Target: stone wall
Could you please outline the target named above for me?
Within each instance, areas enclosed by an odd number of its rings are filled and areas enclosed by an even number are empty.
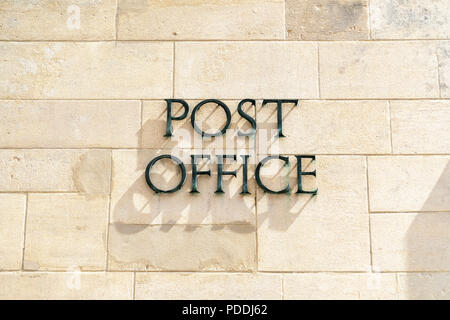
[[[7,0],[0,2],[0,288],[0,299],[164,299],[181,298],[204,299],[311,299],[332,298],[355,299],[450,299],[450,4],[448,0],[39,0]],[[276,144],[280,155],[316,154],[317,179],[306,179],[318,187],[318,194],[266,194],[254,183],[254,163],[250,166],[249,195],[240,195],[242,174],[224,178],[225,195],[214,193],[218,174],[214,165],[211,177],[199,177],[200,194],[190,194],[191,173],[181,191],[171,194],[154,194],[143,178],[146,165],[157,155],[173,152],[175,142],[165,134],[167,98],[185,99],[191,107],[203,99],[216,98],[226,102],[233,114],[231,128],[245,128],[249,124],[237,114],[237,103],[244,98],[256,99],[256,108],[250,110],[258,125],[257,137],[233,137],[244,143],[232,146],[232,151],[254,152],[256,158],[272,153],[268,149],[253,147],[258,140]],[[283,128],[286,139],[263,135],[276,129],[276,108],[262,105],[262,99],[299,99],[299,104],[283,108]],[[224,122],[222,110],[208,106],[197,116],[209,128],[220,128]],[[177,168],[169,163],[154,169],[159,183],[177,184]],[[278,189],[289,179],[295,185],[295,161],[290,171],[267,178],[264,183]],[[193,132],[188,118],[174,122],[174,132]],[[197,148],[190,140],[178,150],[188,158]],[[207,151],[218,151],[215,140],[201,145]]]

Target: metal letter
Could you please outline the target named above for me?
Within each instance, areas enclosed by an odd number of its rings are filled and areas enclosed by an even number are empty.
[[[223,189],[222,188],[222,176],[225,175],[232,175],[236,178],[236,170],[232,171],[224,171],[223,168],[223,162],[225,158],[231,158],[236,161],[236,155],[228,155],[224,154],[226,155],[215,155],[218,159],[218,170],[217,185],[217,189],[214,193],[224,193]]]
[[[174,156],[170,155],[161,155],[151,160],[146,169],[145,174],[146,181],[150,188],[156,193],[172,193],[181,189],[186,179],[186,169],[182,161],[178,158]],[[162,190],[156,187],[152,182],[150,178],[150,173],[151,169],[155,163],[161,159],[166,159],[172,159],[178,165],[181,170],[181,179],[178,185],[175,187],[169,190]]]
[[[257,124],[256,123],[255,119],[253,118],[242,110],[243,105],[248,102],[250,102],[252,106],[256,107],[256,101],[253,99],[245,99],[241,101],[240,101],[238,105],[238,112],[240,116],[241,116],[248,121],[249,121],[252,126],[252,129],[248,131],[250,132],[244,133],[239,130],[238,132],[238,136],[252,136],[256,135]]]
[[[308,172],[302,172],[302,165],[301,161],[303,158],[308,159],[312,159],[312,161],[315,161],[315,156],[305,155],[294,155],[297,159],[297,179],[298,189],[296,193],[299,193],[316,195],[318,190],[316,187],[316,189],[311,191],[307,191],[303,190],[302,183],[302,176],[307,175],[311,175],[315,177],[316,177],[316,170]]]
[[[284,166],[288,166],[289,168],[289,158],[284,156],[276,155],[271,155],[273,156],[268,156],[262,160],[261,161],[256,167],[255,176],[257,184],[266,192],[276,194],[288,193],[290,189],[290,186],[288,182],[288,184],[285,188],[279,191],[274,191],[266,187],[262,182],[260,178],[260,171],[263,165],[270,160],[275,159],[280,159],[284,161],[285,162]]]
[[[219,100],[213,99],[208,99],[203,101],[202,101],[196,105],[192,112],[191,117],[191,123],[195,131],[201,135],[202,137],[206,136],[207,137],[212,137],[219,136],[225,134],[231,122],[231,113],[227,105]],[[223,108],[226,114],[227,120],[227,121],[223,129],[218,132],[214,133],[207,133],[198,128],[195,122],[195,117],[196,113],[200,108],[202,106],[208,103],[215,103],[219,106]]]
[[[167,113],[166,128],[166,132],[164,136],[164,137],[168,137],[172,136],[172,120],[183,120],[187,115],[189,111],[189,107],[186,101],[185,101],[181,99],[164,99],[167,103]],[[182,115],[176,117],[172,116],[172,103],[175,103],[179,103],[184,107],[184,111]]]
[[[200,154],[202,155],[191,155],[192,163],[192,189],[189,193],[199,193],[198,188],[197,190],[198,182],[198,175],[207,175],[211,176],[211,170],[203,171],[199,171],[197,170],[197,166],[196,159],[201,158],[211,159],[211,155],[206,155]]]
[[[267,100],[263,100],[262,105],[263,106],[268,103],[276,103],[277,105],[277,121],[278,137],[285,137],[285,136],[282,131],[282,104],[285,103],[293,103],[296,107],[298,103],[298,99],[294,100],[286,99],[276,100],[278,99],[265,99]]]
[[[248,190],[248,157],[249,159],[250,155],[241,155],[241,156],[243,159],[243,185],[241,194],[251,194]]]

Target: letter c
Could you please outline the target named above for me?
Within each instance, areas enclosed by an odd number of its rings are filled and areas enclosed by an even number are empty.
[[[270,160],[275,159],[279,159],[284,161],[285,162],[284,166],[289,166],[289,158],[284,156],[276,155],[271,155],[273,156],[268,156],[263,159],[257,166],[255,172],[255,176],[257,184],[266,192],[268,193],[277,194],[288,193],[290,189],[290,186],[288,182],[287,186],[283,189],[278,191],[274,191],[266,187],[262,182],[260,178],[260,171],[263,165]]]

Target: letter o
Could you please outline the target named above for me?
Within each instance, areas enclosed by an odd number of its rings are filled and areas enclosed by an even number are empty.
[[[182,161],[178,158],[174,156],[170,155],[161,155],[151,160],[146,169],[145,174],[146,181],[149,187],[156,193],[172,193],[177,191],[181,189],[181,188],[185,182],[186,178],[186,169]],[[171,159],[178,165],[181,170],[181,174],[182,174],[181,180],[178,185],[173,188],[169,190],[162,190],[156,187],[152,182],[150,178],[150,172],[154,164],[161,159]]]
[[[209,99],[202,101],[196,105],[192,112],[191,117],[191,123],[195,131],[201,135],[201,136],[212,137],[219,136],[225,134],[225,133],[229,126],[231,122],[231,113],[229,109],[226,104],[219,100],[215,99]],[[226,113],[227,121],[223,129],[218,132],[214,133],[207,133],[198,128],[195,122],[195,117],[196,113],[203,105],[209,103],[215,103],[224,109],[225,113]]]

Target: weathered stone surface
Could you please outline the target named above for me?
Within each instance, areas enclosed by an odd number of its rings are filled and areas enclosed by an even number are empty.
[[[372,154],[390,152],[389,119],[388,104],[384,101],[300,101],[298,105],[286,104],[283,108],[283,134],[287,137],[279,138],[276,133],[277,120],[276,104],[268,104],[258,110],[257,116],[258,124],[258,134],[257,143],[259,147],[259,153],[274,154],[324,154],[328,153],[361,154],[367,153]]]
[[[317,186],[319,193],[315,196],[294,194],[297,190],[296,181],[296,164],[291,157],[291,168],[289,181],[292,189],[292,194],[266,194],[258,190],[257,198],[258,218],[258,241],[259,269],[266,271],[368,271],[370,262],[369,229],[366,189],[365,161],[363,157],[353,156],[332,157],[328,156],[319,156],[316,163],[317,182],[311,176],[304,178],[303,185],[306,190],[314,189],[313,184]],[[274,190],[281,190],[288,181],[285,170],[280,170],[275,166],[271,168],[268,163],[267,171],[262,171],[263,183]],[[313,171],[314,165],[304,161],[303,168],[307,171]],[[273,178],[273,173],[278,173],[278,178]]]
[[[253,226],[240,225],[232,226],[203,226],[169,225],[156,226],[112,224],[109,231],[109,270],[157,270],[180,271],[205,271],[209,270],[220,271],[248,271],[254,269],[255,261],[255,231]]]
[[[450,5],[448,0],[106,0],[0,0],[0,236],[0,299],[281,299],[449,299],[450,245]],[[163,153],[179,157],[185,164],[188,176],[181,190],[171,194],[154,193],[145,181],[144,172],[150,160]],[[200,100],[215,98],[227,103],[233,118],[227,134],[219,138],[203,138],[191,128],[191,112]],[[167,158],[155,164],[150,179],[163,190],[179,183],[179,168]],[[166,98],[185,99],[191,108],[185,120],[173,122],[173,138],[165,138]],[[199,110],[195,123],[210,133],[225,125],[224,111],[212,103]],[[256,163],[268,155],[289,155],[290,167],[274,159],[260,171],[263,184],[278,191],[290,182],[290,194],[265,194],[254,179]],[[308,191],[318,187],[318,195],[297,194],[296,154],[318,155],[315,164],[304,158],[303,171],[317,170],[317,177],[302,176],[303,188]],[[217,194],[217,154],[238,154],[238,163],[225,164],[225,170],[237,170],[237,177],[224,176],[224,194]],[[255,118],[259,129],[253,138],[235,136],[237,129],[250,130],[249,122],[238,115],[237,104],[244,98],[257,100],[255,109],[248,104],[244,110]],[[213,161],[201,161],[200,169],[211,169],[211,176],[199,176],[199,194],[190,194],[192,178],[191,154],[211,154]],[[276,111],[273,105],[262,106],[262,99],[299,99],[298,106],[283,106],[283,138],[276,138]],[[241,156],[249,153],[249,195],[241,195],[243,177]],[[174,104],[177,116],[181,106]]]
[[[286,0],[286,19],[287,39],[312,40],[349,40],[368,39],[369,35],[367,19],[368,19],[368,13],[367,0],[304,0],[300,1],[296,0]]]
[[[0,273],[0,298],[5,300],[40,299],[46,300],[65,299],[132,299],[133,282],[132,277],[132,273],[118,272],[115,273],[111,272],[75,272],[10,272]]]
[[[175,82],[175,96],[193,99],[211,98],[226,99],[276,97],[318,98],[317,81],[317,48],[315,43],[289,42],[261,42],[181,42],[176,44],[175,51],[176,63]]]
[[[221,100],[229,108],[231,115],[231,123],[225,135],[214,137],[203,137],[193,129],[191,122],[192,111],[201,100],[185,100],[189,106],[189,112],[184,120],[172,120],[172,137],[164,137],[166,132],[167,114],[167,105],[166,101],[154,100],[149,101],[144,101],[143,106],[142,135],[142,146],[145,148],[153,148],[157,149],[166,148],[179,148],[208,149],[225,150],[229,153],[236,154],[236,150],[245,149],[256,150],[254,137],[238,136],[238,131],[247,132],[251,129],[251,124],[238,114],[237,107],[240,100]],[[216,133],[226,126],[226,115],[223,109],[216,104],[209,103],[202,106],[196,113],[196,125],[204,131],[208,133]],[[256,120],[256,110],[260,111],[261,101],[257,101],[256,107],[252,107],[250,103],[244,104],[242,110]],[[172,116],[181,116],[185,109],[178,103],[172,103]]]
[[[106,259],[106,234],[108,211],[108,197],[103,195],[94,196],[70,194],[29,194],[28,201],[25,248],[24,257],[24,270],[67,270],[79,268],[83,270],[104,270]]]
[[[190,154],[202,154],[201,151],[180,151],[181,155],[176,152],[174,155],[184,162],[186,168],[187,178],[181,190],[166,194],[162,193],[156,194],[147,184],[145,180],[145,170],[149,162],[160,154],[172,154],[171,150],[118,150],[113,152],[113,167],[111,209],[111,222],[130,224],[244,224],[253,223],[255,218],[255,185],[253,177],[253,166],[249,166],[248,176],[249,190],[252,194],[246,195],[241,195],[243,176],[242,161],[224,166],[224,170],[237,170],[237,177],[223,176],[223,188],[224,194],[216,194],[217,184],[217,161],[209,163],[199,167],[199,170],[211,170],[212,176],[198,176],[198,183],[199,194],[190,193],[192,185],[192,169],[190,163]],[[180,181],[181,175],[179,167],[172,161],[168,159],[163,159],[156,163],[151,172],[152,182],[159,188],[163,190],[169,190],[175,187]]]
[[[404,213],[392,214],[394,213],[372,215],[371,220],[372,249],[374,270],[379,271],[450,271],[450,234],[448,231],[450,227],[450,213],[442,213]]]
[[[210,0],[194,1],[190,0],[174,1],[141,0],[137,1],[131,0],[119,1],[118,14],[118,39],[147,40],[212,40],[228,39],[235,40],[258,39],[284,39],[284,0],[264,0],[260,1],[248,0]]]
[[[364,299],[397,299],[395,274],[365,273],[338,273],[334,274],[322,273],[316,273],[312,274],[304,273],[299,274],[285,274],[283,282],[284,294],[284,299],[322,299]]]
[[[320,56],[320,85],[322,98],[363,98],[439,98],[436,50],[434,42],[386,42],[378,41],[376,42],[327,42],[319,44]]]
[[[173,43],[143,42],[56,42],[52,43],[38,42],[1,42],[0,49],[2,56],[0,63],[0,98],[44,99],[48,98],[57,99],[133,99],[166,97],[172,95]]]
[[[450,98],[450,41],[439,42],[438,52],[439,70],[440,92],[442,98]]]
[[[443,100],[439,101],[390,101],[391,109],[392,133],[393,149],[394,153],[417,154],[450,153],[450,101]]]
[[[370,0],[370,10],[371,34],[374,39],[448,39],[450,36],[450,3],[446,0]]]
[[[110,40],[115,39],[115,20],[116,0],[89,1],[83,0],[62,0],[54,1],[50,0],[28,1],[5,0],[0,3],[0,40]]]
[[[19,191],[42,192],[66,192],[99,193],[105,194],[109,192],[111,160],[111,151],[105,150],[51,150],[47,149],[37,150],[38,149],[30,150],[0,150],[0,191]]]
[[[141,121],[141,107],[139,101],[96,101],[92,100],[70,101],[36,101],[24,100],[22,101],[0,101],[0,146],[5,147],[25,148],[36,147],[61,148],[98,147],[139,147]]]
[[[403,273],[397,275],[398,281],[399,299],[418,299],[422,300],[426,299],[431,300],[450,299],[450,275],[447,273]]]
[[[384,212],[397,211],[446,211],[450,210],[450,172],[450,157],[444,156],[398,156],[394,157],[369,157],[368,162],[370,201],[370,205],[371,211],[380,211]]]
[[[214,273],[136,273],[136,299],[193,299],[197,300],[220,299],[282,299],[282,290],[281,275],[257,274],[234,274]]]
[[[18,194],[0,194],[0,229],[2,230],[0,233],[0,270],[16,270],[21,268],[22,262],[22,256],[23,236],[26,202],[26,195]]]

